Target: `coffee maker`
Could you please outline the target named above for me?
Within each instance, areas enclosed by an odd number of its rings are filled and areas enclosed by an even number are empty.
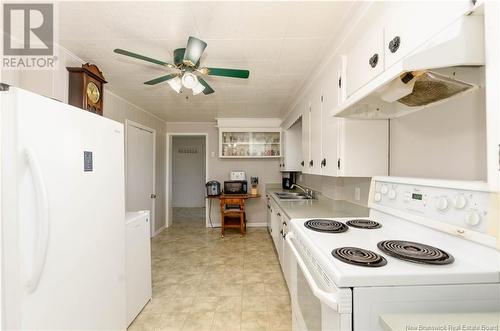
[[[297,183],[296,182],[296,173],[294,172],[283,172],[282,175],[282,188],[285,189],[291,189],[293,184]]]

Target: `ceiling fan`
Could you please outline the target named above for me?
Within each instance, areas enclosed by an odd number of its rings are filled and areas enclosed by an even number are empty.
[[[215,92],[200,75],[204,75],[221,76],[245,79],[249,77],[249,71],[245,70],[221,68],[200,67],[200,58],[208,44],[197,38],[189,36],[186,48],[179,48],[174,50],[174,64],[158,60],[122,49],[115,49],[114,52],[120,54],[131,57],[177,70],[177,73],[170,74],[163,76],[144,82],[147,85],[154,85],[166,81],[175,92],[180,93],[183,86],[192,90],[194,96],[202,92],[207,95]]]

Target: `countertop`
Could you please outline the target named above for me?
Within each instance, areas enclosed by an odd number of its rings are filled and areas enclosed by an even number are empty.
[[[282,210],[286,214],[288,218],[323,218],[346,217],[366,217],[369,213],[369,208],[362,206],[343,200],[334,200],[320,194],[318,194],[318,198],[314,200],[298,201],[293,201],[281,200],[272,193],[281,192],[291,192],[288,190],[283,190],[280,184],[266,184],[266,193],[271,195],[274,200]]]
[[[500,318],[500,312],[474,313],[461,312],[463,313],[444,313],[422,314],[384,314],[379,317],[382,327],[387,331],[431,330],[499,330]]]

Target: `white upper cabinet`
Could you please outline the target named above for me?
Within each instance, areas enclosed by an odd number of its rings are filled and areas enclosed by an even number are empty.
[[[346,119],[339,119],[339,148],[337,165],[338,169],[338,175],[345,177],[360,177],[383,176],[388,175],[389,157],[389,133],[388,120],[368,120]]]
[[[309,173],[318,175],[321,174],[322,143],[322,131],[321,96],[322,88],[315,88],[311,94],[310,107],[310,158],[308,162],[309,169]]]
[[[384,42],[385,68],[388,68],[421,45],[472,8],[472,1],[462,0],[456,1],[437,1],[427,2],[423,5],[421,1],[400,1],[390,2],[386,11],[386,15],[383,20],[384,24]]]
[[[338,125],[339,119],[330,115],[330,111],[341,102],[345,95],[345,88],[342,82],[345,76],[345,56],[336,56],[328,66],[321,83],[322,89],[321,121],[322,125],[322,148],[321,169],[322,175],[333,176],[338,176],[337,162],[338,160],[339,129]]]
[[[310,150],[309,146],[310,142],[310,110],[309,103],[302,100],[299,106],[302,110],[303,108],[302,115],[302,159],[301,164],[303,173],[310,173],[309,163],[310,157]]]
[[[295,172],[302,171],[301,160],[302,162],[302,139],[301,141],[302,133],[302,121],[298,121],[287,129],[283,130],[282,134],[283,146],[282,145],[283,152],[283,156],[280,161],[280,170],[284,172]]]
[[[384,51],[383,28],[376,26],[374,27],[367,27],[366,31],[353,48],[350,49],[347,53],[347,78],[346,76],[347,92],[348,96],[355,92],[371,80],[384,71]]]

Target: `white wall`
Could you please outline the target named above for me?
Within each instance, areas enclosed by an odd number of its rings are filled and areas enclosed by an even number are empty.
[[[205,207],[205,175],[206,177],[205,164],[206,157],[205,148],[205,137],[193,136],[174,136],[172,139],[172,207]],[[182,152],[183,151],[190,151],[190,153]]]
[[[247,217],[249,225],[256,224],[265,225],[267,211],[264,191],[264,183],[281,183],[281,175],[279,171],[279,159],[220,159],[218,156],[218,130],[215,126],[216,122],[190,123],[167,122],[167,133],[207,133],[209,150],[208,171],[209,173],[207,181],[212,180],[220,181],[222,186],[223,180],[229,180],[229,174],[231,170],[240,170],[245,171],[248,179],[252,176],[259,176],[259,192],[264,195],[259,199],[251,199],[247,201]],[[214,225],[220,224],[220,218],[218,200],[212,201],[212,221]]]
[[[479,180],[486,181],[486,118],[484,89],[451,99],[445,103],[407,115],[391,121],[390,150],[390,167],[392,176],[415,177],[467,180]]]
[[[156,226],[156,230],[165,225],[165,148],[165,130],[166,126],[164,121],[129,102],[123,98],[107,90],[105,85],[104,92],[104,116],[119,122],[124,123],[124,119],[129,119],[149,127],[155,129],[157,134],[156,141],[156,181],[157,197],[155,207],[156,218],[155,222]],[[1,82],[35,92],[36,93],[68,103],[68,72],[65,68],[73,66],[79,67],[85,62],[75,55],[59,46],[59,66],[56,70],[24,71],[2,71],[0,78]],[[98,67],[100,63],[95,63]]]

